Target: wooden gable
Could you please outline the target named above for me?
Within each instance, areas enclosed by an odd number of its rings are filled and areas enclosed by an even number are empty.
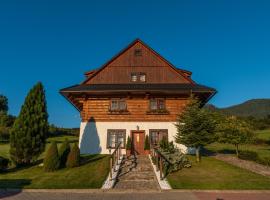
[[[87,79],[83,84],[126,84],[131,83],[131,73],[146,73],[146,83],[188,83],[193,84],[193,81],[189,78],[190,74],[175,68],[175,67],[153,50],[141,41],[136,39],[135,41],[113,58],[107,63],[99,69],[86,73]]]

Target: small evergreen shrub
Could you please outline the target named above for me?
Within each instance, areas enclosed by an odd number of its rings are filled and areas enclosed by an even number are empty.
[[[9,159],[5,158],[0,156],[0,171],[2,171],[8,168],[9,163]]]
[[[59,168],[60,164],[59,158],[57,145],[56,142],[52,142],[47,152],[46,153],[44,160],[44,169],[46,172],[50,172],[55,171]]]
[[[252,151],[240,151],[239,156],[240,159],[253,161],[257,162],[255,161],[259,160],[258,154],[256,152]]]
[[[130,136],[128,136],[126,146],[126,150],[131,150],[131,140]]]
[[[69,139],[65,139],[65,140],[61,145],[59,150],[60,166],[61,167],[65,167],[68,155],[70,151],[70,144],[68,140]]]
[[[66,167],[71,168],[79,166],[80,162],[80,148],[79,150],[78,145],[79,144],[75,143],[72,148],[69,154],[68,155],[67,161],[66,163]]]
[[[146,135],[144,145],[144,150],[150,150],[150,146],[149,137],[150,136]]]

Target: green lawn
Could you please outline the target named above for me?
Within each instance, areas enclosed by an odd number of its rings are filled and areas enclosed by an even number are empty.
[[[173,188],[178,189],[239,189],[270,189],[270,178],[262,176],[246,170],[226,163],[215,159],[210,157],[203,157],[201,163],[196,163],[194,155],[189,157],[192,162],[192,168],[185,168],[177,172],[171,174],[167,177],[169,182]]]
[[[55,189],[74,188],[72,189],[81,188],[100,188],[107,177],[109,172],[109,155],[92,155],[90,156],[83,156],[85,162],[86,163],[79,167],[70,169],[62,169],[55,172],[44,172],[42,167],[36,166],[31,167],[24,169],[16,169],[12,172],[8,172],[0,175],[0,188],[42,188]]]
[[[58,146],[67,138],[71,143],[78,142],[78,137],[75,136],[71,136],[67,135],[69,136],[64,136],[52,137],[48,138],[47,141],[46,149],[47,149],[49,145],[47,144],[50,143],[53,141],[56,141],[58,144]],[[0,156],[2,156],[8,158],[9,158],[9,149],[10,145],[7,143],[5,144],[1,144],[0,142]],[[44,153],[39,157],[43,159]]]
[[[239,148],[241,150],[246,150],[253,151],[257,152],[258,156],[262,158],[267,157],[269,157],[270,159],[270,145],[259,145],[248,144],[244,145],[240,145]],[[235,152],[235,148],[234,146],[230,144],[214,143],[207,146],[206,145],[206,149],[210,150],[211,151],[222,153],[229,153],[234,154]]]
[[[268,129],[266,130],[260,130],[255,132],[257,138],[268,141],[270,141],[270,130]]]

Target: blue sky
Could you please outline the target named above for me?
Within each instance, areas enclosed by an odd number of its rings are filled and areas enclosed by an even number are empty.
[[[25,1],[1,0],[0,5],[0,94],[6,95],[9,99],[10,114],[17,115],[28,91],[37,81],[42,81],[46,89],[49,115],[50,122],[60,126],[71,127],[78,127],[80,122],[79,113],[58,93],[59,89],[81,82],[84,78],[84,72],[100,66],[129,43],[136,38],[140,38],[176,66],[193,72],[193,78],[196,82],[216,88],[219,92],[210,102],[217,106],[224,107],[239,103],[252,98],[270,98],[270,11],[270,1],[255,0],[251,1],[233,0],[223,0],[201,1],[197,0],[159,1],[128,0],[122,1],[86,1],[76,0],[72,1],[42,0]]]

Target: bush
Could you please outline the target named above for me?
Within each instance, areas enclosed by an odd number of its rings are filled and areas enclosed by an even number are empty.
[[[253,151],[240,151],[239,156],[240,159],[247,160],[255,161],[256,162],[259,158],[257,153]]]
[[[44,169],[46,172],[50,172],[54,171],[58,169],[60,164],[58,153],[58,150],[56,142],[52,142],[47,152],[46,153],[44,160]]]
[[[270,166],[270,157],[261,157],[263,158],[259,158],[257,161],[257,163],[268,166]]]
[[[2,143],[9,142],[10,132],[10,128],[6,127],[0,127],[0,143]]]
[[[60,167],[65,167],[65,166],[69,152],[70,152],[70,143],[69,143],[68,139],[64,139],[66,140],[61,144],[59,151],[60,165]]]
[[[130,136],[128,136],[126,146],[126,150],[131,150],[131,140]]]
[[[8,168],[9,163],[9,159],[5,158],[0,156],[0,171],[2,171]]]
[[[150,150],[149,136],[147,135],[146,134],[144,146],[144,150]]]
[[[239,157],[240,159],[253,161],[260,164],[268,166],[270,166],[270,157],[260,157],[256,152],[250,151],[241,151],[239,155]]]
[[[78,145],[76,142],[73,146],[73,147],[68,155],[67,162],[66,161],[66,166],[69,168],[71,168],[79,166],[80,162],[80,151],[78,147]]]

